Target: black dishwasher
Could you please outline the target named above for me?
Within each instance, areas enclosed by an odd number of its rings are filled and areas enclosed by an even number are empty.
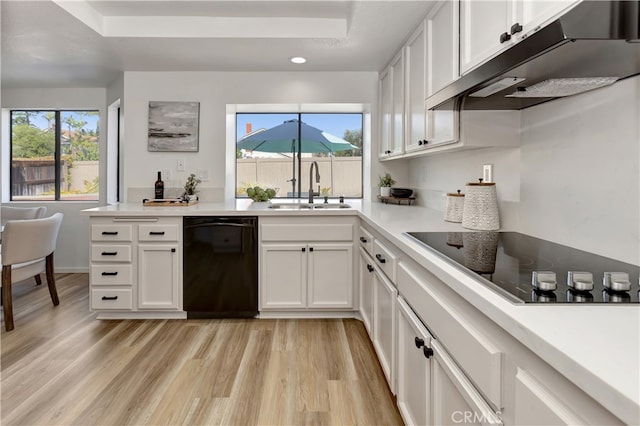
[[[187,313],[187,318],[250,318],[258,315],[258,251],[257,218],[242,216],[221,217],[185,216],[183,224],[184,229],[183,272],[183,308]]]

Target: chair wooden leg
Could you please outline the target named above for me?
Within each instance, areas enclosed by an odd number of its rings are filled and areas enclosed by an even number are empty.
[[[59,305],[59,300],[55,283],[54,270],[54,263],[53,252],[46,257],[46,274],[48,286],[52,301],[55,306]]]
[[[3,306],[5,325],[6,331],[10,331],[14,329],[12,302],[11,272],[11,265],[5,265],[2,269],[2,287],[3,299],[4,305]]]
[[[42,284],[42,280],[41,279],[40,274],[38,274],[34,276],[36,283],[36,285],[40,285]]]

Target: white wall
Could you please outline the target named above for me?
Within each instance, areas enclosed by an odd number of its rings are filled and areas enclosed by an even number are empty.
[[[201,198],[207,201],[218,201],[224,199],[225,184],[233,188],[234,182],[227,182],[225,157],[227,153],[226,144],[227,125],[226,121],[227,105],[246,104],[281,104],[358,103],[375,105],[377,101],[377,73],[367,72],[161,72],[126,72],[124,86],[126,100],[124,141],[122,141],[124,168],[125,200],[138,203],[142,198],[151,198],[157,170],[170,169],[172,177],[168,182],[165,178],[165,186],[180,187],[189,173],[202,169],[208,170],[210,179],[199,186]],[[200,101],[199,153],[147,152],[148,101]],[[176,172],[177,159],[184,159],[186,163],[186,172]]]
[[[494,163],[494,179],[497,183],[502,228],[514,230],[635,264],[640,264],[640,77],[635,77],[606,88],[526,109],[521,112],[521,146],[517,148],[487,148],[430,156],[409,161],[410,186],[417,188],[423,204],[444,211],[445,193],[464,188],[464,184],[481,176],[483,164]]]
[[[89,261],[88,251],[89,243],[89,231],[88,218],[79,215],[81,210],[97,206],[98,202],[80,202],[69,201],[65,202],[47,202],[48,215],[58,212],[65,214],[58,239],[55,260],[56,270],[60,272],[79,272],[88,271]],[[105,121],[106,107],[106,89],[100,88],[84,88],[36,89],[10,89],[2,88],[2,108],[42,108],[96,109],[100,111],[101,124]],[[101,145],[100,156],[104,159],[106,147],[102,143],[106,138],[106,126],[101,126]],[[10,204],[25,207],[33,206],[37,204],[26,202],[15,202]],[[0,166],[0,170],[8,165],[3,156]],[[9,194],[3,191],[3,202],[8,199]],[[101,197],[104,192],[101,187]]]

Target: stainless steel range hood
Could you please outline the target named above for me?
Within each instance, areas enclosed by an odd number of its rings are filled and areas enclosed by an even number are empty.
[[[478,67],[428,98],[426,102],[427,109],[435,109],[452,100],[457,100],[463,109],[519,110],[565,96],[604,86],[640,73],[640,1],[595,1],[585,0],[560,18],[529,36],[489,61]]]

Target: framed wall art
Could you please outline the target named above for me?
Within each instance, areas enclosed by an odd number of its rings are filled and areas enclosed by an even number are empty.
[[[148,147],[148,151],[155,152],[198,152],[199,146],[198,136],[199,130],[199,102],[175,102],[149,101]]]

